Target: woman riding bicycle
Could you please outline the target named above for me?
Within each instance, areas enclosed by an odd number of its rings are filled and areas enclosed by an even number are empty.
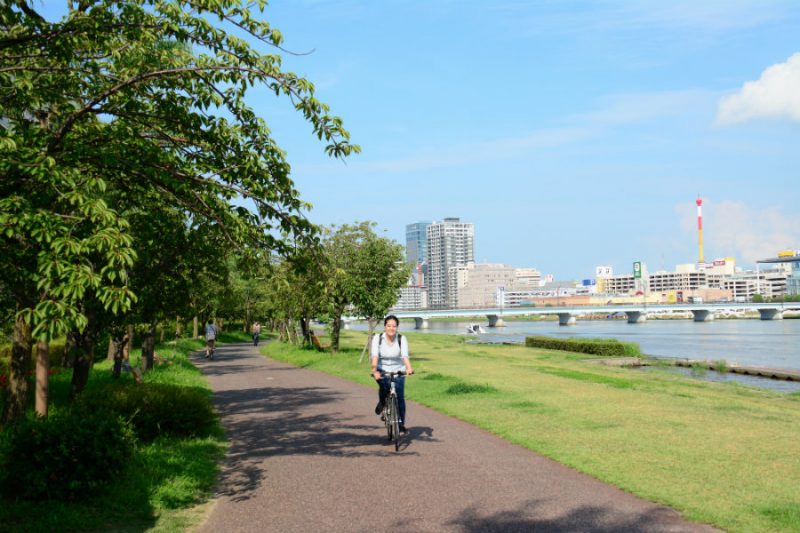
[[[409,360],[407,339],[397,333],[399,319],[393,315],[389,315],[384,320],[384,333],[374,336],[372,340],[371,353],[372,374],[379,386],[379,401],[375,409],[375,413],[380,415],[383,410],[386,398],[390,389],[390,378],[381,373],[399,372],[404,370],[407,375],[413,374],[413,370]],[[400,431],[405,433],[406,409],[404,394],[404,376],[398,376],[394,378],[398,400],[398,408],[400,420]]]

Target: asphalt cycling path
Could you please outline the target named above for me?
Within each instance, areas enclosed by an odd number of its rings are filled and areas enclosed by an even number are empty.
[[[408,401],[408,429],[398,453],[387,439],[383,425],[374,413],[377,390],[317,372],[266,359],[250,344],[218,346],[216,360],[208,361],[199,354],[193,360],[212,385],[214,402],[231,443],[224,461],[215,501],[200,531],[207,532],[460,532],[695,532],[716,531],[708,526],[685,522],[675,510],[645,501],[465,423]],[[413,398],[413,381],[407,383],[408,396]]]

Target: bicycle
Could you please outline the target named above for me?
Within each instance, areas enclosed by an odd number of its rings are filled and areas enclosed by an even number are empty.
[[[395,451],[399,450],[400,421],[399,414],[398,399],[395,378],[407,375],[403,370],[398,372],[381,372],[382,377],[389,377],[390,389],[385,401],[381,418],[385,423],[387,432],[388,440],[394,442]]]
[[[216,339],[208,339],[206,342],[206,355],[205,357],[210,360],[214,360],[215,349]]]

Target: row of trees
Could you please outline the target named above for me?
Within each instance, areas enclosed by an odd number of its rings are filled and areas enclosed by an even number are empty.
[[[370,339],[378,322],[397,301],[400,287],[406,284],[411,270],[404,261],[403,248],[389,239],[376,235],[371,222],[361,222],[326,229],[320,246],[303,248],[285,258],[277,267],[268,281],[265,301],[270,305],[263,312],[273,320],[273,327],[279,331],[282,340],[310,344],[310,319],[315,318],[327,318],[331,326],[331,349],[335,352],[339,350],[341,317],[347,312],[368,319]],[[295,330],[299,321],[301,336],[295,337]]]
[[[254,279],[271,270],[314,269],[314,262],[300,259],[319,255],[320,239],[315,227],[301,214],[306,206],[290,178],[290,167],[265,122],[249,106],[245,97],[253,87],[265,87],[288,100],[309,124],[331,157],[345,157],[359,150],[338,118],[315,96],[313,83],[281,68],[281,34],[258,16],[266,3],[231,0],[76,0],[67,2],[68,12],[59,22],[44,19],[32,0],[9,0],[0,4],[0,311],[13,327],[9,382],[2,421],[10,424],[24,415],[33,342],[37,342],[37,413],[47,414],[48,341],[66,335],[73,368],[72,388],[75,395],[85,386],[100,334],[107,333],[116,349],[117,372],[129,324],[146,324],[144,351],[151,366],[155,325],[168,317],[208,315],[215,295],[245,278]],[[274,255],[287,258],[275,266]]]

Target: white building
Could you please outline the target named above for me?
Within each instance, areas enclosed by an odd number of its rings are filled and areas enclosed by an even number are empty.
[[[425,309],[428,307],[427,296],[427,291],[424,287],[410,286],[400,288],[400,298],[393,308],[395,311],[407,311]]]
[[[517,292],[537,290],[540,283],[541,275],[538,270],[531,268],[516,268],[501,264],[472,264],[461,267],[451,267],[451,288],[456,294],[456,308],[482,308],[508,306],[514,305],[512,301],[518,305],[520,298],[514,296]]]
[[[455,308],[457,304],[455,291],[458,281],[450,278],[452,268],[465,266],[474,262],[474,231],[473,224],[460,222],[460,218],[446,218],[440,222],[434,222],[427,226],[427,272],[425,281],[428,291],[428,303],[431,308]]]

